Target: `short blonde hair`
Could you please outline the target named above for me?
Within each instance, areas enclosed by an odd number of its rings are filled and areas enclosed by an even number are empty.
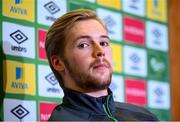
[[[71,11],[65,14],[56,20],[53,25],[49,28],[46,38],[45,44],[46,54],[51,68],[59,82],[61,87],[63,88],[64,87],[63,83],[62,78],[58,72],[54,69],[51,63],[51,56],[55,55],[59,55],[62,60],[64,59],[64,50],[67,42],[66,37],[68,32],[73,26],[75,22],[84,20],[93,19],[94,19],[100,22],[103,26],[106,30],[106,28],[101,19],[98,18],[95,11],[84,9],[79,9],[77,10]]]

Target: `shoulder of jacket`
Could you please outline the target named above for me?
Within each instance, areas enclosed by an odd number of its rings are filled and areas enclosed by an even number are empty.
[[[123,110],[134,113],[134,112],[139,113],[148,114],[152,114],[152,113],[148,111],[145,107],[140,106],[127,103],[125,103],[115,102],[115,105],[117,109]]]

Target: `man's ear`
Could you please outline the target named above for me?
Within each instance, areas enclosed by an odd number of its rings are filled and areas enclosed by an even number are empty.
[[[53,55],[55,56],[51,56],[51,63],[55,70],[59,72],[63,71],[65,68],[65,66],[63,62],[60,58],[59,56]]]

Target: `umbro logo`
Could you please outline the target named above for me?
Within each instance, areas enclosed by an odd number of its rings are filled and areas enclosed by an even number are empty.
[[[160,38],[162,34],[161,33],[158,29],[154,29],[152,32],[153,34],[156,38]]]
[[[28,40],[28,37],[22,32],[23,31],[18,30],[14,31],[14,32],[10,34],[10,37],[19,44],[23,43],[24,41]]]
[[[115,23],[114,18],[113,20],[111,16],[107,16],[104,18],[103,19],[105,22],[108,28],[108,32],[111,33],[115,33],[110,29],[112,28],[116,25],[116,21]]]
[[[46,76],[45,77],[45,78],[49,83],[53,85],[53,86],[57,84],[58,82],[56,78],[53,73],[51,73]]]
[[[49,2],[44,5],[44,6],[47,11],[53,15],[54,14],[60,11],[60,8],[52,1]]]
[[[30,112],[21,105],[19,105],[17,106],[11,110],[11,113],[15,115],[17,118],[22,119],[30,113]]]
[[[138,4],[138,0],[131,0],[131,5],[129,7],[133,9],[138,9],[137,4]]]
[[[130,59],[134,62],[132,63],[137,63],[141,60],[139,56],[136,54],[132,54],[130,57]]]
[[[162,89],[160,88],[156,88],[154,91],[157,96],[160,97],[164,95],[162,94],[164,94]]]

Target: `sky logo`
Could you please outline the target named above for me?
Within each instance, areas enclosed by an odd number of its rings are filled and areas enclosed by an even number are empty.
[[[16,78],[17,80],[22,78],[22,68],[20,67],[16,67]]]

